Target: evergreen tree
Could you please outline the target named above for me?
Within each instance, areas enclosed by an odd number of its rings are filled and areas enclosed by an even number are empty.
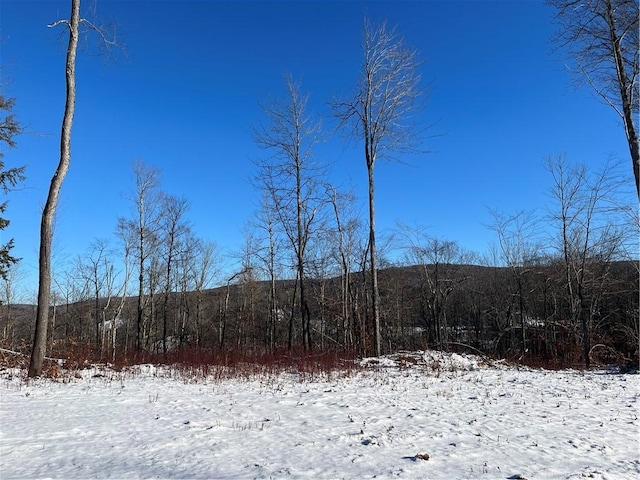
[[[9,147],[15,147],[14,136],[21,133],[21,127],[15,119],[15,115],[11,111],[14,105],[14,99],[6,99],[0,94],[0,111],[2,116],[0,118],[0,144],[5,144]],[[5,165],[3,159],[4,154],[0,150],[0,187],[5,195],[20,181],[24,180],[24,173],[25,167],[5,169]],[[0,278],[5,279],[9,268],[19,260],[11,255],[10,252],[13,247],[13,238],[6,243],[0,245]],[[8,201],[2,201],[0,204],[0,230],[5,229],[9,225],[9,221],[4,216]]]

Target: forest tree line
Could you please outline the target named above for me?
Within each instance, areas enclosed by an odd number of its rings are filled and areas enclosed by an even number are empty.
[[[368,186],[368,221],[354,207],[359,199],[328,181],[328,164],[314,154],[314,146],[324,138],[319,118],[307,111],[307,95],[291,76],[285,77],[286,97],[263,106],[264,120],[253,128],[255,143],[265,149],[265,157],[256,161],[254,184],[261,197],[260,209],[246,227],[244,245],[234,254],[235,270],[222,267],[229,264],[215,244],[195,237],[187,218],[188,200],[165,193],[160,187],[160,171],[140,161],[133,163],[135,185],[131,193],[132,216],[120,218],[115,229],[117,241],[96,239],[87,252],[61,271],[52,272],[53,223],[59,192],[70,162],[71,132],[75,102],[75,54],[82,25],[95,32],[109,49],[113,44],[97,26],[80,16],[80,0],[71,0],[71,19],[53,22],[69,29],[66,69],[67,94],[61,132],[60,161],[50,187],[41,222],[38,294],[35,329],[17,314],[26,309],[15,305],[18,260],[10,255],[11,241],[2,252],[2,343],[14,350],[34,339],[29,376],[40,376],[45,351],[82,344],[102,361],[144,352],[165,354],[183,348],[213,349],[339,351],[368,355],[415,347],[466,348],[512,358],[574,363],[580,359],[587,366],[597,357],[628,361],[638,356],[638,215],[635,197],[632,206],[615,165],[606,161],[600,171],[590,171],[560,155],[545,160],[551,178],[550,203],[544,213],[490,211],[497,243],[484,256],[465,251],[453,240],[433,237],[419,227],[399,226],[392,236],[379,237],[375,222],[375,166],[378,161],[421,152],[425,130],[416,120],[425,93],[419,71],[422,61],[393,28],[365,20],[362,62],[353,95],[330,101],[331,113],[343,135],[363,144]],[[637,9],[633,0],[601,0],[576,10],[569,1],[548,1],[558,10],[556,20],[564,27],[559,37],[592,87],[622,118],[633,167],[636,194],[640,197],[638,139],[633,114],[638,112]],[[5,190],[22,178],[22,168],[5,170],[2,162],[0,183]],[[2,141],[13,147],[16,130],[2,129]],[[13,100],[2,99],[1,109],[10,111]],[[10,113],[1,125],[16,125]]]
[[[163,193],[159,170],[141,162],[134,163],[135,186],[130,196],[133,215],[119,219],[114,240],[95,240],[87,251],[56,275],[48,332],[53,356],[83,345],[96,360],[113,361],[143,352],[161,355],[194,348],[217,353],[237,349],[249,354],[297,350],[371,355],[375,353],[366,230],[350,196],[324,186],[314,205],[314,220],[307,225],[305,255],[306,293],[302,307],[296,246],[286,229],[296,225],[295,216],[279,214],[267,201],[245,230],[245,244],[233,256],[237,270],[220,269],[228,260],[215,244],[196,238],[188,222],[188,201]],[[610,202],[620,185],[613,167],[594,173],[558,157],[548,159],[547,168],[555,184],[550,193],[555,202],[541,218],[533,212],[504,213],[492,211],[496,242],[487,255],[466,251],[455,241],[433,237],[426,229],[400,225],[381,247],[380,291],[382,352],[421,348],[477,350],[490,355],[545,365],[578,365],[587,361],[623,363],[638,357],[638,264],[634,255],[633,211]],[[33,307],[14,304],[12,293],[17,288],[10,273],[3,282],[0,322],[3,348],[18,350],[27,348],[33,333]]]

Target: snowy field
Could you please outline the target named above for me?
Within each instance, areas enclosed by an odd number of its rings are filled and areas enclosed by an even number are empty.
[[[426,352],[366,362],[367,368],[347,376],[302,379],[291,373],[248,379],[224,379],[180,374],[170,369],[145,365],[126,372],[89,369],[74,377],[28,382],[18,370],[0,371],[0,479],[49,478],[72,479],[106,478],[241,479],[355,479],[380,478],[431,479],[640,479],[638,400],[640,395],[640,376],[593,371],[589,372],[518,369],[499,364],[487,365],[476,357]]]

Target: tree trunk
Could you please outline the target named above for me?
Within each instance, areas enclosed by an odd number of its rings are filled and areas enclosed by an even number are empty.
[[[628,84],[620,43],[621,39],[616,30],[614,14],[611,0],[607,0],[607,5],[606,18],[609,29],[612,52],[615,62],[618,83],[623,111],[622,113],[624,125],[632,162],[637,194],[640,199],[640,162],[639,139],[635,124],[633,118],[633,105],[631,97],[633,86]]]
[[[369,236],[369,245],[372,295],[372,311],[374,326],[374,340],[375,356],[381,356],[382,352],[381,343],[381,331],[379,309],[379,292],[376,257],[375,228],[374,192],[373,161],[368,161],[369,191],[369,219],[370,223]]]
[[[287,349],[291,352],[293,345],[293,336],[294,330],[293,326],[295,314],[295,300],[297,291],[298,281],[297,275],[294,284],[294,289],[292,297],[291,305],[291,309],[290,313],[288,331],[288,342]]]
[[[305,272],[304,267],[305,263],[305,250],[308,237],[308,231],[305,231],[303,218],[302,180],[299,147],[300,143],[299,140],[296,144],[295,164],[296,170],[296,196],[297,218],[297,249],[296,247],[298,275],[300,284],[299,294],[300,292],[300,311],[302,331],[303,349],[306,350],[311,348],[310,326],[310,313],[307,301],[307,297],[305,281]],[[298,133],[297,127],[295,132]]]
[[[521,349],[522,359],[524,360],[526,353],[526,319],[524,311],[525,306],[524,304],[523,279],[521,278],[522,272],[516,272],[518,276],[517,281],[519,301],[519,309],[521,333]]]
[[[230,295],[230,281],[236,276],[234,275],[227,283],[227,287],[224,304],[224,309],[219,323],[218,334],[218,345],[221,350],[223,349],[224,341],[224,337],[226,328],[228,311]]]
[[[162,340],[163,354],[167,355],[168,314],[168,305],[171,292],[171,270],[174,253],[174,244],[173,231],[170,236],[166,272],[166,282],[162,308],[162,315],[163,327]],[[174,328],[173,336],[175,337],[175,330]]]
[[[276,337],[275,339],[276,324],[278,313],[276,294],[276,280],[273,267],[270,268],[270,288],[269,311],[269,323],[267,329],[267,340],[269,349],[272,353],[275,349],[275,345]]]
[[[46,350],[47,328],[49,312],[51,277],[51,248],[53,233],[53,225],[60,189],[69,167],[71,152],[71,132],[75,107],[76,88],[75,83],[75,68],[79,31],[79,20],[80,0],[71,0],[71,21],[65,21],[69,28],[69,39],[66,60],[66,101],[61,131],[60,158],[59,164],[51,182],[48,196],[42,214],[40,238],[38,300],[33,348],[28,375],[30,377],[41,376]]]
[[[142,340],[145,309],[144,286],[144,275],[145,271],[144,266],[144,246],[143,235],[140,233],[140,252],[139,265],[138,288],[137,311],[136,329],[135,350],[139,352],[142,348]]]

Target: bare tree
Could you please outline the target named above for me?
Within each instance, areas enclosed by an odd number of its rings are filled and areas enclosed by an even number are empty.
[[[97,351],[102,351],[102,346],[104,339],[105,323],[106,319],[104,309],[108,308],[112,292],[110,292],[113,285],[113,265],[109,257],[110,253],[110,248],[107,240],[101,239],[96,239],[91,243],[90,248],[86,255],[78,257],[77,264],[77,270],[80,277],[85,285],[85,289],[87,296],[92,298],[94,303],[94,313],[95,343]],[[103,299],[107,298],[107,302],[103,307]]]
[[[117,337],[117,332],[121,318],[122,312],[125,306],[132,269],[131,264],[131,254],[134,248],[136,240],[127,224],[123,219],[119,219],[116,229],[116,235],[122,243],[123,262],[124,270],[120,286],[117,290],[116,296],[120,298],[113,310],[109,321],[111,353],[111,361],[115,361],[117,347],[116,343]]]
[[[51,278],[58,296],[60,296],[64,304],[63,311],[59,312],[60,316],[58,327],[62,337],[66,340],[80,341],[84,343],[89,343],[92,338],[92,330],[90,322],[85,329],[85,317],[77,306],[81,302],[86,302],[90,301],[90,293],[87,288],[87,284],[82,282],[74,268],[65,270],[59,273],[57,271]]]
[[[48,26],[55,27],[59,25],[66,25],[69,30],[69,37],[66,58],[66,98],[61,130],[60,155],[58,166],[52,178],[47,198],[42,214],[40,233],[39,274],[38,299],[34,340],[28,376],[33,377],[41,375],[46,350],[47,330],[51,291],[51,246],[53,235],[53,225],[60,191],[69,167],[71,156],[71,134],[75,109],[76,93],[76,77],[75,73],[77,48],[80,34],[80,26],[83,25],[97,33],[102,40],[101,44],[106,50],[115,45],[115,41],[107,39],[102,29],[86,19],[80,17],[80,0],[71,0],[71,12],[70,19],[58,20]]]
[[[28,375],[32,378],[41,374],[46,349],[47,329],[50,302],[51,278],[51,245],[53,234],[53,223],[60,190],[69,167],[71,152],[71,132],[75,107],[76,94],[75,73],[76,57],[79,35],[80,11],[80,0],[72,0],[70,20],[60,20],[51,25],[66,24],[69,29],[69,38],[66,61],[66,101],[62,125],[59,165],[52,179],[42,216],[40,238],[39,277],[38,302],[34,343]]]
[[[527,330],[527,284],[532,268],[542,256],[542,245],[539,239],[539,229],[536,218],[532,212],[521,211],[509,216],[497,211],[493,210],[489,213],[493,216],[494,221],[490,228],[495,231],[498,237],[499,253],[502,263],[510,270],[513,280],[512,286],[515,290],[514,296],[518,296],[517,310],[519,319],[521,359],[525,357],[527,350],[526,334]],[[511,318],[508,317],[505,333],[512,329]]]
[[[277,280],[281,278],[282,264],[281,256],[282,250],[282,242],[278,230],[276,210],[273,204],[273,197],[268,191],[264,191],[260,208],[256,216],[255,227],[258,231],[260,247],[255,254],[260,262],[259,267],[268,279],[269,285],[267,321],[265,327],[265,341],[271,351],[276,348],[276,330],[279,310]]]
[[[418,267],[419,274],[417,287],[420,295],[420,307],[421,315],[425,321],[430,320],[424,326],[426,331],[431,334],[437,347],[442,349],[447,348],[450,342],[450,327],[447,313],[449,300],[452,295],[468,278],[468,274],[464,273],[463,265],[472,263],[475,255],[464,250],[454,241],[442,239],[428,235],[425,228],[420,226],[412,227],[400,225],[401,244],[405,253],[405,262]]]
[[[319,179],[323,174],[322,166],[312,160],[312,148],[317,143],[320,130],[320,124],[312,120],[306,113],[308,97],[302,94],[300,87],[290,76],[285,78],[289,98],[283,102],[275,101],[264,108],[266,119],[265,125],[254,129],[254,137],[257,145],[274,152],[273,160],[261,163],[258,179],[272,198],[276,214],[295,253],[296,269],[299,285],[300,313],[304,348],[312,348],[311,336],[310,315],[305,278],[306,274],[306,257],[307,249],[318,210],[318,188]]]
[[[189,231],[189,227],[185,221],[185,217],[188,207],[188,203],[186,199],[167,195],[163,196],[162,209],[164,213],[161,225],[161,232],[163,239],[164,281],[164,286],[162,310],[162,343],[163,353],[167,354],[168,316],[168,304],[170,295],[174,286],[173,277],[174,270],[178,259],[184,246],[184,240]]]
[[[364,140],[364,153],[368,174],[369,218],[369,255],[372,295],[372,310],[374,326],[375,355],[382,355],[379,305],[380,301],[378,282],[376,248],[374,168],[377,159],[386,158],[403,151],[413,150],[419,134],[413,119],[421,93],[418,56],[416,51],[407,47],[403,39],[397,35],[395,29],[389,29],[385,23],[375,26],[365,19],[363,52],[364,58],[355,96],[345,101],[334,102],[334,111],[342,126],[350,128],[351,135]]]
[[[550,217],[559,229],[554,244],[563,261],[563,285],[565,289],[571,323],[581,330],[584,360],[587,367],[590,367],[591,329],[594,318],[598,315],[599,305],[603,290],[599,287],[608,275],[612,261],[620,257],[625,237],[625,231],[616,224],[617,207],[612,201],[620,181],[609,163],[599,172],[591,173],[582,165],[570,165],[563,156],[548,159],[547,166],[553,180],[551,195],[554,201]]]
[[[244,241],[242,247],[234,255],[239,262],[239,269],[226,280],[226,293],[224,303],[220,308],[220,317],[218,335],[220,348],[224,347],[226,340],[226,333],[229,321],[228,313],[230,304],[231,285],[235,284],[234,293],[237,298],[235,302],[236,311],[235,320],[235,343],[237,348],[246,345],[251,333],[255,332],[257,274],[256,262],[257,254],[261,247],[260,242],[250,224],[246,224],[244,230]]]
[[[352,346],[356,345],[361,348],[357,327],[354,319],[352,298],[354,294],[351,274],[355,263],[356,237],[360,225],[355,210],[355,195],[351,192],[340,192],[333,187],[327,186],[326,190],[330,205],[333,209],[334,219],[334,242],[337,248],[333,251],[340,268],[340,324],[338,328],[341,334],[337,338],[346,346]]]
[[[601,99],[615,110],[623,122],[631,158],[637,193],[640,198],[640,156],[637,123],[640,101],[640,89],[639,78],[640,71],[639,46],[639,5],[637,0],[547,0],[549,4],[557,9],[556,21],[561,26],[555,41],[567,50],[574,59],[577,73],[589,84]]]
[[[196,345],[200,346],[202,341],[203,319],[204,315],[203,308],[204,290],[210,287],[214,279],[217,278],[220,272],[220,252],[218,247],[215,243],[198,240],[189,235],[186,243],[187,247],[184,253],[184,256],[189,265],[194,264],[189,268],[187,268],[187,272],[191,278],[195,293],[194,331]],[[180,337],[184,337],[185,326],[183,325]]]
[[[18,287],[24,275],[19,261],[11,266],[0,280],[0,305],[3,315],[2,332],[0,338],[0,343],[6,347],[14,348],[14,320],[12,314],[12,305],[18,302]]]
[[[103,257],[103,270],[104,274],[102,303],[100,311],[100,358],[104,360],[107,352],[107,330],[112,329],[112,335],[110,339],[113,342],[115,333],[117,320],[117,315],[113,315],[111,320],[107,320],[107,314],[111,309],[114,296],[119,289],[116,285],[118,274],[115,269],[115,266],[109,256]],[[125,265],[127,259],[125,257]]]
[[[142,348],[148,332],[150,317],[149,309],[152,300],[146,295],[151,293],[150,282],[153,277],[150,264],[153,256],[157,254],[159,235],[162,197],[159,190],[160,180],[160,170],[146,164],[140,160],[133,162],[133,169],[135,177],[135,190],[131,198],[135,208],[134,218],[128,220],[120,219],[121,228],[127,228],[136,239],[134,250],[137,266],[138,280],[137,285],[138,289],[135,347],[137,351]]]

